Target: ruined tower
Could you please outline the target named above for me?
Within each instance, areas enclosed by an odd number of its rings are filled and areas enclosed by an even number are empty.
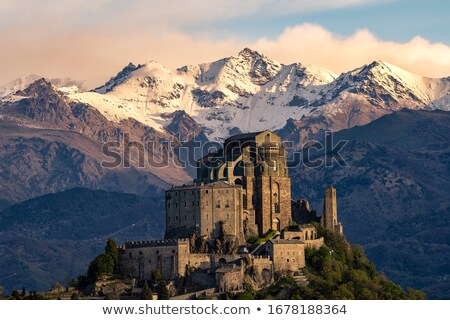
[[[321,219],[321,224],[327,229],[337,233],[342,234],[343,232],[342,228],[342,224],[338,221],[337,212],[337,206],[336,189],[330,186],[325,189],[325,193],[323,213]]]

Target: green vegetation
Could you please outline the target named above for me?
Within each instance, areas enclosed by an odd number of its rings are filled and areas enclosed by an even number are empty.
[[[88,270],[88,277],[87,275],[88,280],[92,282],[98,280],[102,276],[109,276],[113,274],[117,268],[118,254],[117,247],[115,243],[112,239],[108,239],[107,244],[105,248],[105,253],[98,256],[90,263]]]
[[[153,294],[151,290],[148,285],[147,281],[145,281],[144,284],[141,298],[143,299],[141,300],[152,300],[153,296]]]
[[[306,274],[310,283],[306,286],[297,287],[292,293],[293,296],[304,299],[425,299],[424,293],[417,290],[409,289],[405,292],[400,286],[389,280],[382,274],[377,271],[373,263],[368,260],[363,251],[362,247],[356,245],[350,246],[347,242],[344,237],[329,231],[318,225],[315,226],[319,229],[319,236],[323,236],[325,240],[325,245],[318,250],[310,249],[306,249]]]
[[[269,229],[262,237],[254,236],[250,237],[247,239],[247,243],[251,245],[251,250],[255,249],[258,245],[267,241],[276,234],[276,230]]]
[[[151,279],[154,283],[158,282],[162,279],[161,274],[159,269],[154,269],[153,271],[152,269],[151,275]]]
[[[167,288],[167,284],[166,281],[162,280],[160,280],[156,288],[156,291],[158,295],[158,299],[161,300],[168,300],[170,296]]]
[[[280,278],[271,286],[259,292],[255,293],[248,289],[234,298],[238,299],[271,299],[275,298],[290,299],[336,299],[340,300],[347,299],[425,299],[425,294],[418,290],[409,289],[405,291],[400,286],[389,280],[382,274],[377,271],[373,263],[368,260],[360,246],[350,246],[344,237],[329,231],[316,224],[319,231],[319,236],[324,237],[326,244],[317,250],[311,248],[305,249],[307,267],[303,270],[308,279],[308,285],[298,285],[293,277],[285,276]]]

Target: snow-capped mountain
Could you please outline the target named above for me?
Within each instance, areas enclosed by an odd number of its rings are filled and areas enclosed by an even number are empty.
[[[1,98],[14,93],[20,90],[23,90],[36,81],[44,77],[34,74],[24,76],[20,77],[4,85],[0,86],[0,98]],[[47,79],[54,87],[59,88],[72,86],[76,86],[82,88],[84,83],[81,81],[74,80],[70,78],[49,78]]]
[[[337,76],[328,70],[313,66],[305,66],[300,63],[285,65],[272,60],[258,52],[245,48],[236,55],[212,62],[185,66],[172,70],[155,61],[136,65],[131,63],[103,85],[91,91],[84,91],[75,86],[63,87],[55,85],[69,99],[92,105],[110,121],[117,122],[131,118],[161,132],[166,132],[177,111],[182,111],[199,125],[209,140],[221,140],[231,134],[269,129],[276,130],[300,144],[310,139],[321,139],[325,130],[335,131],[369,123],[383,115],[403,108],[416,109],[450,109],[450,78],[433,79],[413,74],[383,61],[377,61]]]
[[[130,64],[104,85],[91,92],[82,92],[75,90],[66,90],[68,97],[93,105],[109,119],[118,121],[130,117],[160,130],[168,125],[166,114],[181,110],[193,117],[204,129],[209,139],[220,139],[227,136],[232,132],[277,129],[284,126],[288,118],[298,119],[312,110],[311,104],[321,97],[321,91],[337,77],[330,71],[315,67],[307,67],[300,64],[283,65],[273,61],[261,54],[246,48],[237,55],[210,63],[182,67],[176,70],[171,70],[154,61],[138,66]]]

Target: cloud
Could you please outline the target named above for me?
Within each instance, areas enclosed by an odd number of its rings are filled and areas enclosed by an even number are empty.
[[[171,68],[219,59],[236,53],[244,47],[251,47],[282,63],[300,62],[325,67],[337,73],[355,68],[375,60],[382,59],[415,73],[435,77],[450,76],[450,47],[444,44],[432,43],[420,37],[416,37],[405,43],[387,41],[379,39],[368,30],[357,30],[350,36],[340,36],[318,25],[305,23],[287,28],[275,38],[245,39],[239,33],[231,34],[226,30],[218,37],[221,30],[216,29],[213,36],[206,27],[217,26],[216,22],[242,17],[251,21],[254,16],[271,18],[290,14],[376,4],[381,1],[369,0],[231,0],[227,1],[211,0],[167,1],[145,0],[126,1],[120,0],[73,0],[64,2],[52,0],[33,1],[29,0],[3,0],[0,5],[0,37],[2,45],[0,52],[0,84],[10,81],[21,75],[33,73],[49,77],[69,76],[95,86],[108,79],[129,62],[141,63],[154,59]],[[193,25],[197,30],[195,34],[188,31]]]
[[[321,66],[338,73],[356,68],[375,60],[385,60],[411,72],[432,77],[450,76],[450,47],[444,44],[432,43],[420,37],[416,37],[405,43],[380,40],[367,30],[360,30],[349,36],[345,37],[333,33],[319,25],[311,24],[301,24],[284,30],[279,36],[273,39],[263,38],[250,42],[234,37],[219,39],[213,39],[208,36],[193,35],[167,30],[163,32],[158,29],[151,32],[147,30],[129,32],[107,31],[90,34],[73,32],[63,36],[55,35],[42,39],[14,37],[0,51],[1,76],[0,83],[9,81],[20,75],[34,73],[50,77],[67,76],[86,81],[88,85],[94,86],[108,79],[129,62],[142,63],[154,59],[171,68],[214,60],[235,54],[246,46],[253,48],[265,54],[270,58],[286,64],[296,62]]]
[[[338,73],[350,70],[368,63],[374,60],[384,60],[414,73],[431,77],[442,77],[450,75],[450,46],[439,43],[431,43],[427,40],[417,36],[407,42],[402,43],[382,40],[377,38],[368,30],[359,30],[349,36],[345,37],[335,34],[316,24],[302,24],[287,29],[275,39],[262,38],[254,43],[253,47],[264,52],[269,56],[273,57],[285,63],[299,61],[306,64],[315,64],[329,69]]]

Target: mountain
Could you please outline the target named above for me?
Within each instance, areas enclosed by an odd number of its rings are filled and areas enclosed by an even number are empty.
[[[434,79],[415,75],[383,61],[376,61],[338,76],[327,70],[312,66],[305,66],[300,63],[285,65],[272,60],[258,52],[245,48],[236,55],[209,63],[185,66],[172,71],[155,61],[137,65],[131,63],[105,84],[90,92],[71,89],[63,90],[69,98],[91,105],[113,122],[131,117],[160,131],[165,131],[172,119],[166,116],[181,110],[191,117],[202,129],[209,140],[221,140],[237,132],[248,132],[268,129],[286,133],[298,148],[305,142],[312,139],[322,139],[325,130],[337,131],[359,125],[364,125],[384,115],[404,108],[415,109],[446,109],[450,100],[450,78]]]
[[[35,82],[25,89],[7,97],[0,105],[0,185],[3,191],[0,196],[3,206],[48,193],[60,191],[75,187],[84,187],[142,194],[165,188],[171,183],[181,183],[190,179],[181,166],[174,162],[169,162],[165,165],[157,167],[139,163],[141,158],[160,159],[164,145],[170,140],[175,148],[181,144],[169,134],[160,132],[132,119],[125,119],[119,122],[111,122],[91,106],[68,99],[47,81],[42,79]],[[129,140],[142,144],[146,148],[141,151],[131,147],[129,153],[121,152],[121,163],[113,168],[101,164],[105,161],[111,161],[110,157],[102,151],[105,144],[111,141],[122,143],[121,150],[124,150],[124,134],[129,134]]]
[[[108,238],[122,242],[132,239],[158,239],[162,237],[164,228],[164,212],[163,193],[154,193],[152,198],[128,194],[76,188],[60,192],[46,195],[13,205],[0,213],[0,281],[8,293],[14,288],[19,289],[23,287],[35,290],[47,290],[56,282],[64,282],[66,278],[84,274],[90,261],[102,251]]]
[[[351,243],[362,243],[368,256],[389,278],[405,287],[409,286],[425,291],[429,298],[448,299],[450,290],[450,237],[450,143],[448,137],[450,133],[450,112],[415,110],[404,109],[389,115],[384,116],[364,126],[359,126],[335,133],[333,138],[335,142],[343,140],[348,141],[340,153],[349,166],[323,166],[316,168],[300,166],[289,170],[292,178],[293,191],[296,196],[312,199],[312,207],[321,208],[322,190],[329,185],[333,185],[338,191],[338,204],[339,216],[344,225],[344,233]],[[312,161],[324,154],[316,154]]]
[[[36,81],[45,77],[34,74],[31,74],[29,75],[23,76],[12,81],[6,84],[0,86],[0,98],[5,97],[18,91],[23,90]],[[75,86],[79,88],[84,88],[83,81],[79,81],[68,78],[48,78],[47,80],[53,85],[58,88]]]

